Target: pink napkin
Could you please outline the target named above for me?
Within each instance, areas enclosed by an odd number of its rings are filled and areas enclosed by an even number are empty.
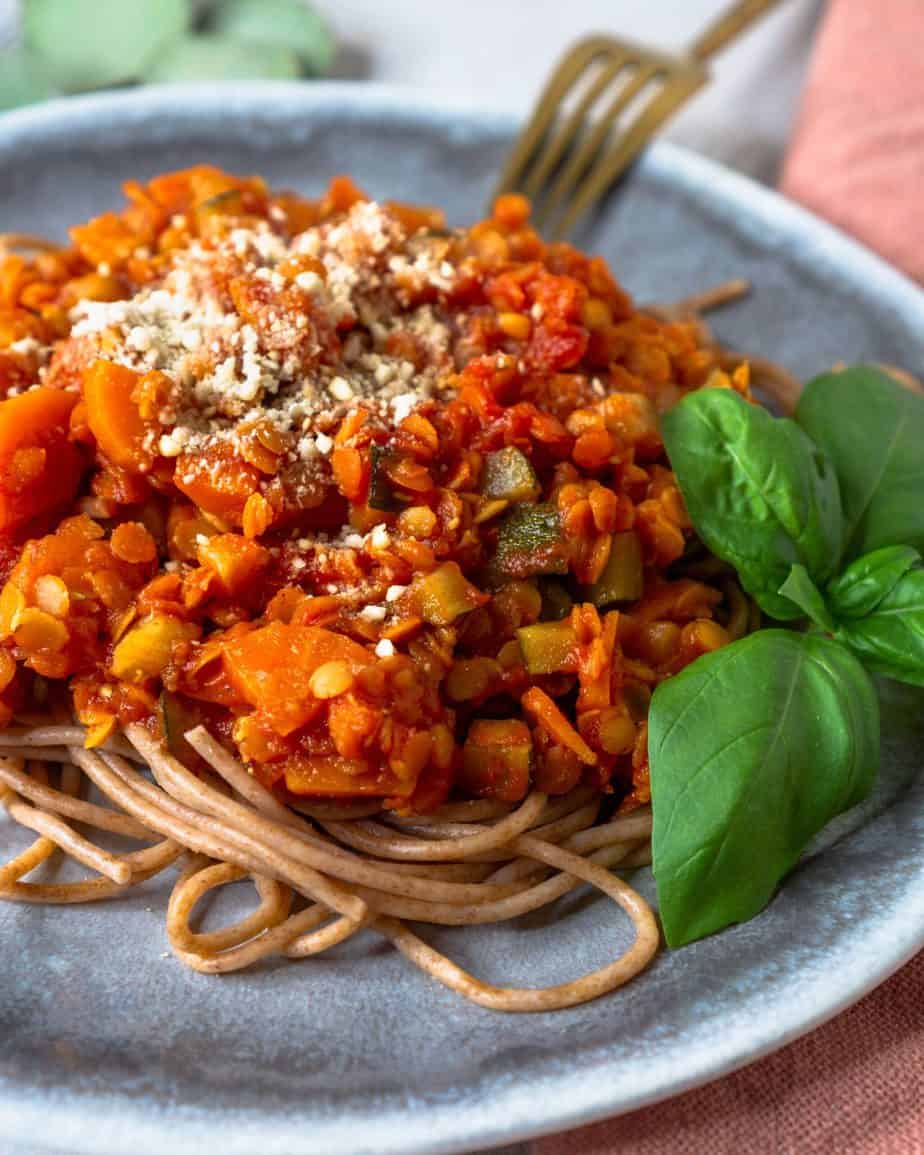
[[[600,1124],[534,1142],[531,1155],[920,1155],[924,1150],[924,952],[891,979],[851,1009],[813,1033],[769,1057],[726,1078],[661,1104]]]
[[[724,1079],[670,1101],[611,1121],[532,1143],[533,1155],[924,1155],[924,955],[920,954],[894,977],[843,1015],[779,1052]],[[917,279],[924,281],[924,0],[831,0],[822,22],[797,124],[780,185],[785,193],[852,234]]]
[[[820,30],[794,134],[781,181],[782,191],[852,234],[918,280],[924,281],[924,4],[921,0],[831,0]]]

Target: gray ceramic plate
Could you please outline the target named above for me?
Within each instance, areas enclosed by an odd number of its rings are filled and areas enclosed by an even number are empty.
[[[924,778],[920,766],[924,723],[915,697],[893,692],[887,702],[882,784],[874,803],[826,834],[825,847],[804,862],[763,915],[751,923],[660,959],[628,989],[588,1006],[555,1015],[500,1017],[470,1005],[424,977],[375,941],[358,941],[312,963],[275,965],[222,979],[201,977],[164,955],[162,885],[103,908],[46,910],[0,906],[0,1145],[71,1152],[278,1155],[459,1151],[565,1128],[651,1102],[728,1072],[812,1028],[873,988],[924,944]],[[483,205],[511,133],[507,122],[419,108],[411,98],[370,88],[267,86],[208,92],[166,90],[58,104],[0,119],[0,227],[60,235],[66,225],[119,203],[118,182],[205,160],[315,192],[336,172],[350,172],[376,195],[441,203],[454,221],[471,221]],[[640,299],[670,299],[736,275],[753,280],[755,294],[721,316],[720,331],[727,340],[809,375],[839,360],[888,360],[920,371],[924,365],[924,296],[896,273],[839,234],[760,188],[683,152],[662,145],[649,153],[589,240]],[[555,918],[438,936],[462,961],[490,980],[552,983],[599,965],[626,940],[619,914],[604,900],[565,903]]]

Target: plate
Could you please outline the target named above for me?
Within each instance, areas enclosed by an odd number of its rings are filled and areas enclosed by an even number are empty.
[[[862,996],[924,945],[924,713],[915,694],[892,688],[885,695],[883,771],[875,799],[828,831],[764,913],[752,922],[675,953],[663,952],[648,972],[621,992],[575,1010],[535,1016],[500,1016],[464,1002],[375,941],[358,939],[312,962],[268,964],[256,971],[218,978],[196,975],[165,954],[163,884],[154,883],[107,907],[46,909],[0,906],[0,1147],[88,1153],[200,1155],[220,1145],[223,1155],[377,1155],[452,1152],[517,1140],[630,1110],[714,1078],[796,1038]],[[350,172],[375,195],[442,204],[456,223],[475,219],[485,202],[513,130],[507,120],[422,107],[411,95],[369,87],[263,85],[215,89],[165,89],[57,103],[0,119],[0,220],[5,228],[62,236],[65,226],[120,203],[119,182],[202,161],[265,175],[273,184],[317,192],[335,172]],[[660,145],[649,152],[587,239],[640,301],[675,298],[734,276],[749,277],[756,291],[717,320],[725,342],[778,359],[804,377],[842,360],[883,360],[920,371],[924,363],[924,295],[868,252],[766,190],[676,148]],[[611,903],[579,897],[562,903],[554,921],[536,914],[519,924],[438,933],[438,942],[484,978],[520,983],[561,981],[601,964],[625,943],[629,931]]]

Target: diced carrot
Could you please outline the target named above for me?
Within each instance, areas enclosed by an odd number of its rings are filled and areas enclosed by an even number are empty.
[[[76,249],[87,262],[94,266],[104,262],[113,265],[120,264],[129,258],[143,239],[119,215],[109,212],[95,218],[83,225],[73,227],[69,230]]]
[[[243,593],[269,563],[271,555],[265,548],[237,534],[218,534],[210,537],[198,546],[198,557],[201,564],[208,567],[215,573],[225,593],[234,596]]]
[[[241,458],[230,445],[217,444],[205,452],[185,453],[178,458],[174,481],[177,487],[201,509],[236,526],[241,526],[246,500],[259,489],[260,472]]]
[[[24,524],[39,514],[49,511],[73,499],[76,494],[82,470],[81,458],[76,446],[68,440],[69,416],[79,399],[77,393],[39,387],[0,402],[0,531],[9,531]]]
[[[279,733],[287,734],[304,725],[318,713],[318,701],[310,690],[311,677],[317,668],[328,662],[342,660],[353,670],[375,661],[370,652],[346,636],[316,626],[298,626],[277,621],[249,633],[227,645],[224,650],[224,663],[231,683],[244,700],[262,712]]]
[[[208,448],[206,453],[185,453],[178,457],[174,485],[205,512],[221,517],[235,526],[240,526],[248,496],[257,491],[260,485],[260,472],[235,453],[231,446],[218,445]]]
[[[368,466],[362,455],[357,449],[346,447],[339,447],[334,449],[331,460],[333,474],[341,493],[352,502],[360,502],[364,499],[368,486]]]
[[[341,756],[348,758],[363,758],[370,748],[382,722],[382,712],[370,703],[352,694],[348,694],[331,700],[328,712],[328,728],[336,749]]]
[[[127,367],[99,359],[90,368],[83,378],[83,392],[87,407],[87,421],[101,452],[113,463],[133,473],[145,472],[152,464],[152,453],[144,444],[146,435],[153,427],[143,419],[132,396],[141,376]]]
[[[596,755],[550,697],[538,687],[532,687],[522,696],[521,705],[552,738],[558,744],[572,750],[583,763],[596,766],[598,760]]]
[[[346,211],[359,201],[369,200],[367,196],[353,181],[348,175],[338,175],[331,179],[327,192],[321,203],[322,213],[328,215],[333,213]]]

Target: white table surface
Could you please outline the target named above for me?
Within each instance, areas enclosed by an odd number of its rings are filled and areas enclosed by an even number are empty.
[[[606,31],[667,49],[679,49],[727,5],[728,0],[546,0],[316,0],[343,45],[337,70],[341,75],[387,82],[431,93],[472,108],[499,108],[525,115],[559,53],[573,40],[589,31]],[[671,124],[664,135],[764,180],[773,182],[796,108],[822,0],[783,0],[779,8],[719,57],[714,66],[714,81]],[[0,42],[14,29],[17,0],[0,0]]]

